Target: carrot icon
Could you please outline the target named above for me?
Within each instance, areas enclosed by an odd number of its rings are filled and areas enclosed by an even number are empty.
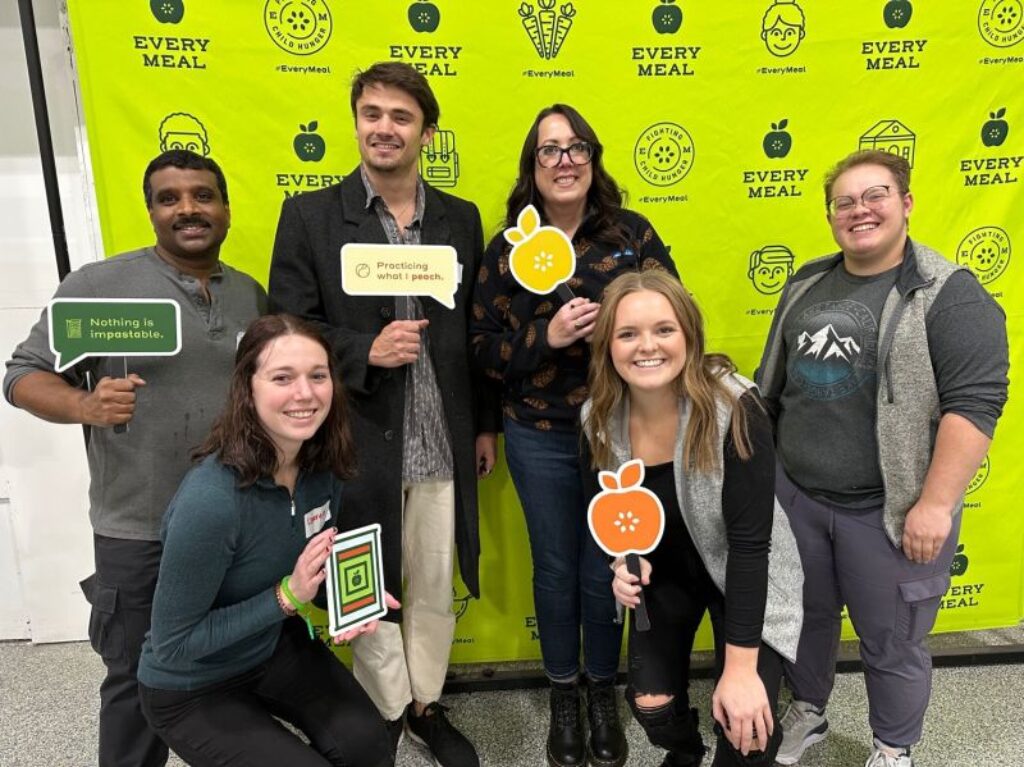
[[[542,10],[537,13],[539,21],[541,36],[544,42],[545,51],[543,57],[549,59],[554,57],[553,50],[554,37],[555,33],[556,15],[553,9],[555,5],[556,0],[538,0],[538,4]]]
[[[523,1],[519,8],[518,12],[521,17],[522,23],[528,34],[537,52],[542,58],[546,58],[545,44],[542,35],[539,22],[535,14],[534,7]]]
[[[577,14],[571,2],[561,5],[560,12],[552,36],[552,44],[550,50],[550,58],[555,58],[559,52],[573,23],[573,17]]]

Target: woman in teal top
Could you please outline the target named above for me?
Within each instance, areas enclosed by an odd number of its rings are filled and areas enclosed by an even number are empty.
[[[162,535],[164,548],[153,606],[152,627],[144,645],[138,673],[143,711],[152,728],[191,765],[354,765],[372,767],[393,763],[393,756],[383,720],[352,676],[322,642],[314,640],[300,616],[326,579],[324,567],[341,513],[342,479],[351,475],[354,461],[344,398],[328,347],[316,330],[294,317],[279,315],[256,319],[239,343],[227,406],[196,455],[202,460],[186,477],[165,514]],[[336,638],[340,641],[375,630],[375,621]],[[308,745],[275,719],[286,719],[309,738]]]

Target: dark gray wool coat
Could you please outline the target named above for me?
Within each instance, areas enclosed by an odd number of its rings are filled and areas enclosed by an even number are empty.
[[[351,404],[350,420],[358,456],[358,476],[345,484],[339,527],[345,529],[373,522],[381,522],[386,587],[396,597],[401,593],[401,503],[403,426],[406,368],[384,369],[367,364],[372,341],[394,317],[395,298],[387,296],[353,297],[341,291],[340,250],[345,243],[388,243],[376,211],[366,208],[366,192],[357,167],[341,184],[287,199],[283,204],[274,246],[269,285],[271,311],[291,313],[319,325],[336,355]],[[453,245],[463,272],[452,311],[427,296],[421,298],[428,325],[430,348],[451,441],[454,463],[456,538],[461,576],[472,594],[479,597],[478,558],[480,553],[475,462],[475,436],[482,431],[498,431],[497,397],[473,371],[468,344],[468,323],[473,285],[484,245],[479,213],[473,204],[427,186],[421,234],[422,243]]]

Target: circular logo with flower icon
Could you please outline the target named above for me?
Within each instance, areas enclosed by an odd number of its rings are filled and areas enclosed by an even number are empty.
[[[1020,0],[983,0],[979,8],[978,25],[979,31],[983,39],[992,46],[999,47],[1010,47],[1020,42],[1024,37],[1024,2]]]
[[[694,158],[694,146],[692,138],[685,128],[673,122],[659,122],[645,129],[637,140],[634,150],[634,162],[637,171],[644,180],[656,186],[669,186],[679,182],[690,172]]]
[[[963,238],[957,249],[956,259],[957,263],[968,268],[977,278],[983,286],[995,281],[1006,269],[1011,255],[1010,239],[1005,230],[995,226],[984,226],[973,230]]]
[[[278,47],[289,53],[297,55],[308,55],[318,52],[327,44],[333,30],[333,24],[330,10],[324,0],[267,0],[264,9],[264,21],[267,32]]]

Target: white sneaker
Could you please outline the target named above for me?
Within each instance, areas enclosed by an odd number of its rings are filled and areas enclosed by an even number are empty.
[[[873,752],[866,762],[865,767],[913,767],[913,761],[909,753],[906,749],[902,749],[900,754],[892,754],[892,748],[883,744],[877,738],[873,740],[874,746]]]
[[[783,738],[775,758],[777,763],[784,765],[793,765],[799,761],[806,748],[824,739],[828,730],[828,723],[823,711],[819,711],[809,703],[793,700],[780,721],[783,731]]]

